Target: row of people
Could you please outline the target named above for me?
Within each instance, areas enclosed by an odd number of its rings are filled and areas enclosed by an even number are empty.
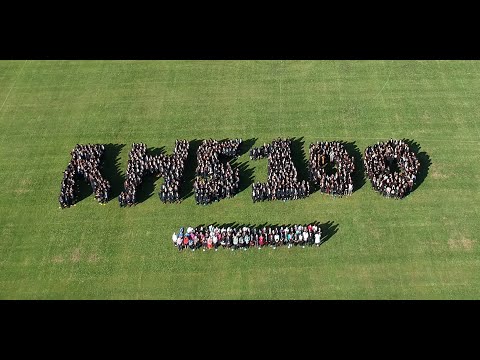
[[[399,199],[403,198],[412,191],[420,166],[420,164],[414,152],[410,151],[408,144],[403,140],[397,140],[391,139],[386,142],[378,142],[374,145],[366,148],[364,156],[364,165],[369,178],[374,189],[379,192],[384,196]]]
[[[253,202],[269,200],[283,200],[285,201],[289,199],[294,200],[304,198],[309,196],[310,192],[310,184],[304,180],[301,182],[296,182],[285,185],[281,184],[280,186],[257,182],[252,184],[252,196]]]
[[[266,183],[252,183],[252,198],[254,202],[268,200],[293,200],[308,197],[310,193],[310,185],[307,181],[297,182],[297,171],[292,160],[291,153],[291,139],[278,139],[269,144],[265,144],[261,147],[252,149],[250,153],[251,159],[255,160],[268,157],[268,177]]]
[[[354,156],[350,157],[347,151],[342,143],[337,141],[331,142],[317,142],[311,143],[309,147],[310,160],[309,163],[310,180],[319,185],[320,192],[326,193],[332,195],[344,196],[345,195],[352,195],[353,191],[353,181],[351,175],[355,169],[354,160]],[[334,170],[332,174],[328,173],[329,167]]]
[[[197,204],[207,205],[212,202],[232,197],[238,192],[240,180],[239,169],[233,170],[230,164],[221,162],[222,157],[236,157],[238,154],[239,147],[243,139],[232,139],[221,141],[210,139],[202,142],[197,151],[197,158],[198,164],[196,170],[196,178],[194,184],[195,199]]]
[[[178,233],[173,233],[172,238],[173,246],[177,247],[179,251],[186,249],[190,249],[194,251],[199,248],[205,250],[214,249],[217,251],[219,247],[233,250],[240,249],[246,250],[251,247],[256,247],[259,249],[266,246],[270,246],[274,249],[279,246],[286,246],[290,248],[294,246],[302,246],[313,245],[320,246],[322,239],[322,234],[321,227],[315,224],[307,224],[303,225],[298,224],[294,225],[270,226],[259,227],[241,226],[234,227],[209,225],[208,227],[198,226],[194,228],[189,226],[186,230],[182,227]]]
[[[81,176],[91,185],[95,198],[99,203],[104,204],[108,201],[108,194],[111,187],[110,184],[100,173],[101,159],[104,153],[105,149],[104,145],[98,144],[93,144],[81,145],[77,144],[71,152],[71,159],[64,173],[61,185],[61,189],[59,199],[60,207],[64,208],[74,205],[76,201],[75,194],[79,192],[75,190],[76,184],[76,177]]]

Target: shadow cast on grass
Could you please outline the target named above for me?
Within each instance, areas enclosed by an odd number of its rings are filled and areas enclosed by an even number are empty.
[[[259,138],[250,138],[252,139],[243,140],[239,147],[238,152],[238,157],[242,156],[243,155],[249,151],[251,149],[258,139]]]
[[[321,243],[322,244],[328,241],[332,236],[338,232],[338,229],[339,225],[334,223],[333,221],[329,221],[323,224],[319,224],[322,230],[322,234]]]
[[[197,151],[203,140],[196,139],[189,141],[189,145],[188,156],[184,167],[184,171],[181,183],[180,190],[180,200],[182,201],[188,198],[193,195],[193,186],[195,178],[195,174],[197,165]]]
[[[85,180],[83,176],[75,175],[75,185],[74,189],[75,197],[75,203],[77,204],[92,195],[93,193],[91,185],[89,184],[87,180]]]
[[[155,182],[160,178],[155,175],[148,174],[143,177],[141,184],[138,186],[136,196],[136,204],[140,204],[148,199],[153,195],[155,188]],[[155,156],[165,154],[165,147],[163,146],[159,148],[152,147],[147,149],[146,155]]]
[[[114,144],[110,143],[105,145],[104,165],[101,171],[102,175],[110,182],[111,188],[109,194],[109,200],[116,199],[120,194],[123,189],[124,177],[123,173],[120,167],[121,162],[120,159],[120,153],[125,146],[124,144]]]
[[[297,181],[301,182],[304,180],[310,182],[309,175],[309,162],[305,152],[304,145],[305,144],[304,137],[298,138],[292,138],[291,150],[291,154],[292,160],[297,171]]]
[[[360,190],[364,186],[366,182],[365,175],[365,170],[363,162],[363,157],[355,141],[354,142],[350,142],[340,141],[347,151],[350,157],[353,156],[354,158],[354,163],[355,169],[352,175],[353,187],[353,192]]]
[[[239,174],[240,178],[239,189],[238,194],[245,190],[249,188],[253,183],[254,179],[254,170],[249,165],[248,161],[240,162],[236,159],[246,153],[250,150],[257,140],[256,138],[252,138],[243,141],[240,145],[238,151],[238,156],[235,158],[230,160],[229,162],[233,170],[237,168],[239,169]]]
[[[428,174],[430,166],[433,165],[430,156],[424,151],[420,152],[421,146],[413,140],[409,139],[403,139],[410,149],[410,151],[413,151],[416,155],[420,163],[420,168],[416,178],[416,180],[412,189],[412,192],[416,190],[424,181]]]
[[[247,189],[253,184],[254,178],[254,172],[253,168],[250,168],[248,162],[245,162],[237,163],[234,159],[231,163],[231,165],[234,170],[237,168],[239,169],[239,174],[240,180],[239,185],[239,189],[237,194],[242,192]]]

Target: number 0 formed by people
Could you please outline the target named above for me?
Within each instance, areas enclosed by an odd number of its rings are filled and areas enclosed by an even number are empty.
[[[184,183],[185,171],[195,172],[194,191],[197,205],[205,205],[235,196],[238,192],[241,181],[241,175],[238,168],[233,169],[226,158],[238,158],[243,139],[230,139],[219,141],[210,139],[203,141],[197,150],[197,168],[184,169],[189,155],[189,142],[185,140],[176,140],[172,155],[149,155],[147,146],[143,143],[134,143],[130,150],[123,190],[118,198],[121,207],[138,204],[136,194],[145,176],[156,176],[165,178],[159,196],[163,203],[181,202],[180,191]],[[355,171],[355,159],[339,141],[324,142],[318,141],[309,145],[308,180],[298,181],[296,168],[291,155],[291,138],[279,139],[250,150],[250,160],[268,159],[268,178],[266,183],[252,183],[252,202],[281,200],[285,201],[306,198],[311,194],[310,183],[315,184],[320,192],[333,196],[351,196],[355,190],[353,178]],[[365,172],[375,191],[386,197],[402,199],[412,191],[420,168],[420,163],[415,152],[411,150],[404,140],[391,139],[385,142],[378,142],[366,148],[363,155],[363,161]],[[77,181],[83,178],[92,188],[95,198],[100,204],[104,204],[110,200],[111,185],[102,172],[103,157],[107,150],[103,144],[77,144],[71,152],[71,158],[63,174],[59,202],[61,209],[75,205],[78,193]]]

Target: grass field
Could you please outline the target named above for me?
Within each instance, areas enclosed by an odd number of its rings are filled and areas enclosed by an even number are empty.
[[[470,61],[59,61],[0,61],[0,299],[471,299],[480,298],[479,200],[480,196],[480,62]],[[350,198],[336,199],[316,192],[307,199],[287,202],[252,203],[250,186],[233,198],[205,207],[195,205],[193,195],[180,204],[161,204],[157,194],[161,181],[146,180],[138,207],[121,209],[116,199],[101,207],[91,195],[72,208],[60,211],[57,200],[63,172],[70,158],[69,151],[78,143],[111,143],[104,168],[116,191],[120,190],[131,142],[139,142],[171,152],[176,139],[230,138],[241,137],[257,146],[278,137],[296,137],[295,161],[300,173],[305,177],[309,143],[318,140],[345,140],[362,153],[368,145],[391,138],[407,138],[420,146],[424,178],[415,191],[400,202],[376,194],[367,181]],[[171,246],[171,234],[181,226],[209,223],[302,223],[314,221],[335,223],[336,231],[320,248],[266,249],[243,252],[179,252]],[[241,181],[245,182],[250,174],[257,180],[266,180],[267,161],[250,161],[247,152],[237,160],[248,164]],[[188,166],[196,166],[192,155]]]

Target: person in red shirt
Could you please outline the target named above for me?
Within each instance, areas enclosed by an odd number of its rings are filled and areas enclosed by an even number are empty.
[[[222,240],[222,236],[221,232],[218,232],[216,236],[217,238],[217,240],[215,244],[214,243],[215,251],[218,251],[218,247],[220,244]]]

